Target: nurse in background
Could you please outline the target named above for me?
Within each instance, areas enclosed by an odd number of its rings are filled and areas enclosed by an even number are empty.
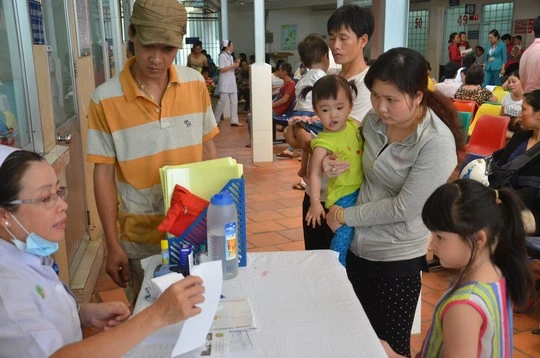
[[[218,86],[220,97],[216,108],[215,115],[216,122],[220,124],[221,119],[226,103],[229,102],[231,114],[231,126],[243,126],[238,121],[238,116],[237,109],[238,105],[237,88],[235,70],[240,66],[240,59],[235,60],[232,55],[234,51],[234,45],[232,41],[227,40],[223,40],[223,47],[218,59],[219,69],[219,81]]]
[[[0,357],[79,357],[83,356],[104,357],[120,357],[147,336],[160,328],[201,313],[196,305],[204,301],[201,278],[191,276],[173,285],[152,305],[129,320],[130,311],[123,303],[117,302],[77,304],[72,294],[63,284],[55,271],[56,264],[50,255],[58,250],[58,243],[65,239],[66,213],[66,188],[60,186],[55,170],[38,154],[0,145],[0,350]],[[106,331],[83,340],[81,326],[92,326]]]

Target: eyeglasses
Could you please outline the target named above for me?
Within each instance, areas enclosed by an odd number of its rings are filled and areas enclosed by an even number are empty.
[[[43,205],[47,208],[53,208],[59,198],[62,198],[64,201],[67,197],[68,191],[67,187],[62,186],[54,193],[44,197],[33,199],[25,199],[15,200],[8,203],[13,205],[20,204],[34,204]]]

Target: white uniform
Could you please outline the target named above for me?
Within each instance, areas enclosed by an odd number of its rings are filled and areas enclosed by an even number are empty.
[[[347,79],[347,81],[354,81],[357,88],[358,93],[355,98],[353,92],[353,107],[351,113],[349,116],[361,124],[365,116],[372,108],[371,99],[370,100],[371,94],[364,82],[364,78],[370,68],[368,66],[365,70],[358,74]]]
[[[215,118],[218,123],[221,121],[221,117],[226,104],[228,102],[230,103],[231,117],[231,124],[238,124],[238,115],[237,111],[238,103],[235,69],[224,72],[220,72],[219,77],[218,87],[220,95],[220,98],[216,107],[215,114]],[[223,50],[219,55],[218,62],[220,69],[234,65],[234,60],[232,56]]]
[[[42,258],[34,255],[22,252],[9,242],[0,238],[0,357],[47,357],[65,345],[81,340],[82,336],[81,326],[75,300],[72,295],[68,293],[52,267],[53,260],[49,257]]]

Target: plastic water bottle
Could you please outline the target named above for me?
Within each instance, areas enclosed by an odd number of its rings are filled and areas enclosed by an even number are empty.
[[[207,213],[207,234],[208,254],[211,261],[222,260],[223,276],[224,279],[230,279],[236,277],[238,270],[237,243],[237,211],[232,197],[229,192],[225,191],[217,194],[212,197]]]

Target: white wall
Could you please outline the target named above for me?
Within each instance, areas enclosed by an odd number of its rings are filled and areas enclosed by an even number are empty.
[[[298,55],[297,50],[283,50],[281,47],[281,25],[297,25],[297,30],[298,42],[311,33],[327,34],[326,23],[333,11],[332,10],[318,11],[313,11],[308,7],[302,8],[292,8],[280,10],[269,10],[267,23],[265,27],[268,31],[273,32],[273,44],[267,44],[265,48],[266,52],[290,52],[295,54],[287,59],[294,69],[300,60]],[[239,12],[229,12],[229,34],[231,39],[235,44],[235,54],[243,52],[249,55],[254,53],[254,36],[253,9],[246,4],[245,9]]]

